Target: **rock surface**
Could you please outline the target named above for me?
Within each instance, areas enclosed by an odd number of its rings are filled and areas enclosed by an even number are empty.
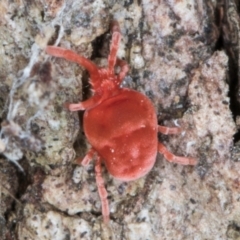
[[[0,117],[2,122],[0,146],[0,150],[5,159],[1,158],[0,182],[1,212],[0,210],[0,239],[32,239],[36,240],[87,239],[151,240],[155,239],[178,240],[228,239],[235,240],[240,239],[240,205],[238,147],[235,146],[232,158],[233,138],[237,130],[230,108],[229,90],[227,78],[231,80],[228,70],[229,57],[219,45],[219,40],[222,36],[221,13],[227,10],[227,5],[222,5],[217,1],[195,1],[191,0],[171,1],[144,0],[140,1],[89,0],[49,1],[39,1],[29,2],[1,0],[0,5],[0,60]],[[183,166],[167,162],[160,154],[155,165],[147,176],[132,182],[122,182],[111,177],[104,168],[103,175],[109,196],[111,219],[108,227],[102,222],[101,205],[95,180],[94,161],[85,168],[75,164],[76,157],[83,157],[90,146],[82,133],[81,121],[82,113],[70,112],[63,107],[64,102],[77,102],[90,96],[88,76],[85,70],[74,63],[48,56],[43,49],[49,44],[71,49],[101,65],[106,63],[110,40],[109,27],[112,19],[116,19],[120,24],[122,38],[118,56],[125,59],[129,64],[131,69],[121,86],[136,89],[149,97],[154,104],[160,124],[167,126],[181,126],[184,130],[181,134],[169,136],[159,136],[159,140],[176,155],[195,157],[199,163],[195,166]],[[15,170],[7,159],[19,166]],[[21,187],[23,177],[28,187]]]

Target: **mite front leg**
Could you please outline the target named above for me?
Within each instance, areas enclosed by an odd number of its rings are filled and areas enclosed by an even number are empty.
[[[77,54],[71,50],[66,49],[54,46],[47,46],[45,50],[48,54],[53,56],[63,58],[70,61],[75,62],[84,67],[89,71],[90,75],[91,78],[94,79],[98,78],[99,74],[98,73],[99,70],[97,66],[92,62],[84,57]]]
[[[105,187],[104,182],[102,175],[101,161],[101,157],[99,156],[98,155],[96,162],[95,168],[96,180],[97,185],[100,198],[102,206],[102,211],[103,219],[106,224],[109,222],[109,205],[108,201],[107,196],[108,195]]]
[[[116,63],[116,61],[117,51],[120,43],[121,37],[121,35],[119,25],[117,21],[114,21],[113,20],[111,29],[112,33],[112,40],[110,48],[110,51],[108,59],[108,66],[110,73],[114,74],[114,67]]]
[[[183,157],[177,156],[168,151],[168,150],[163,144],[159,142],[158,145],[158,151],[163,154],[166,159],[170,162],[173,162],[178,163],[184,165],[196,165],[197,162],[196,159],[192,158]]]
[[[126,75],[129,70],[129,67],[126,61],[119,59],[117,59],[116,65],[120,67],[121,69],[118,75],[118,84],[120,85],[122,81]]]

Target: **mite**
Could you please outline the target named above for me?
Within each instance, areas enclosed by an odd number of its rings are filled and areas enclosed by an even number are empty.
[[[108,224],[109,218],[109,204],[107,198],[107,193],[101,173],[101,164],[103,163],[112,176],[123,181],[131,181],[142,177],[148,173],[152,168],[156,160],[157,152],[161,152],[168,161],[186,165],[196,165],[196,160],[192,158],[175,156],[170,152],[167,149],[162,143],[158,142],[158,132],[165,134],[173,134],[180,133],[181,129],[176,127],[172,128],[158,125],[156,113],[152,103],[145,95],[131,89],[121,87],[120,84],[128,72],[129,68],[126,62],[117,58],[117,51],[120,43],[121,35],[119,25],[115,20],[111,25],[112,39],[107,68],[100,68],[89,60],[69,50],[53,46],[47,46],[45,51],[49,54],[56,57],[60,57],[79,64],[88,70],[93,93],[92,97],[85,101],[74,104],[66,104],[67,108],[71,111],[85,110],[83,120],[83,126],[86,137],[91,145],[90,149],[82,161],[82,165],[86,166],[91,160],[95,158],[95,171],[98,190],[102,205],[102,211],[104,222]],[[115,67],[119,67],[120,71],[117,75],[115,72]]]

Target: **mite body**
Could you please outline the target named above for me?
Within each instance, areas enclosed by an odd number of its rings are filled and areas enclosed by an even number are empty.
[[[126,181],[134,180],[143,176],[150,171],[154,164],[156,159],[158,143],[157,138],[157,120],[155,111],[149,99],[141,93],[128,89],[121,89],[118,95],[115,96],[106,100],[94,108],[87,110],[84,115],[84,130],[88,140],[92,146],[104,160],[105,165],[110,174],[116,178]],[[95,121],[95,119],[104,119],[104,121]]]

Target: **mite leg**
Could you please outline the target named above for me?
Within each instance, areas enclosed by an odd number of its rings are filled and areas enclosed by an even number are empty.
[[[182,132],[182,129],[177,127],[167,127],[159,125],[158,126],[158,132],[159,132],[166,135],[171,134],[177,134]]]
[[[52,46],[47,46],[45,51],[49,54],[56,57],[60,57],[70,61],[75,62],[87,69],[89,73],[93,89],[94,89],[94,86],[98,85],[99,81],[100,83],[99,69],[93,62],[82,56],[81,56],[70,50],[58,47]],[[75,107],[73,106],[72,106],[73,108]]]
[[[102,172],[101,164],[101,160],[100,156],[97,156],[97,158],[95,168],[96,181],[100,198],[102,207],[102,213],[105,224],[109,222],[109,205],[108,201],[107,196],[108,195],[105,187],[101,172]],[[77,164],[78,163],[82,162],[80,163],[84,166],[88,165],[89,163],[93,158],[94,154],[96,154],[96,151],[92,148],[91,148],[86,155],[82,161],[81,160],[77,160]]]
[[[121,35],[118,22],[113,20],[111,28],[112,34],[112,40],[110,48],[110,51],[108,59],[108,65],[110,73],[114,73],[114,67],[116,63],[116,60],[117,52],[121,38]]]
[[[90,149],[87,153],[83,159],[80,159],[82,158],[77,159],[77,163],[80,164],[84,165],[82,166],[87,166],[92,159],[93,159],[94,155],[96,152],[93,148],[90,148]]]
[[[53,46],[47,46],[46,48],[46,52],[51,55],[56,57],[60,57],[66,59],[70,61],[75,62],[86,68],[89,72],[91,80],[94,87],[94,83],[99,81],[99,72],[98,68],[94,63],[87,59],[77,54],[70,50],[65,49]],[[63,105],[71,111],[85,110],[98,104],[101,98],[97,95],[94,95],[93,97],[85,101],[77,103],[78,104],[70,103],[66,103]]]
[[[101,200],[102,208],[102,213],[104,222],[107,223],[109,222],[109,205],[108,201],[107,196],[108,195],[106,189],[104,185],[104,181],[101,173],[102,171],[101,164],[101,160],[100,156],[98,156],[96,162],[95,168],[96,180],[97,185],[99,194]]]
[[[70,50],[58,47],[52,46],[47,46],[45,50],[48,54],[53,56],[63,58],[70,61],[75,62],[82,66],[88,70],[91,78],[94,79],[98,77],[98,67],[92,62],[84,57],[81,56]]]
[[[170,162],[174,162],[177,163],[184,165],[196,165],[197,162],[196,159],[192,158],[183,157],[177,156],[168,151],[166,147],[161,143],[159,141],[158,146],[158,151],[163,154],[166,159]]]
[[[99,104],[101,100],[101,97],[98,95],[94,95],[94,96],[85,101],[81,102],[74,104],[76,103],[66,103],[65,102],[64,107],[70,110],[71,111],[75,111],[84,110],[89,108],[94,107],[94,106]]]
[[[118,75],[118,84],[120,85],[123,79],[126,75],[129,70],[129,67],[126,61],[118,59],[117,60],[116,65],[119,66],[120,66],[121,70]]]

